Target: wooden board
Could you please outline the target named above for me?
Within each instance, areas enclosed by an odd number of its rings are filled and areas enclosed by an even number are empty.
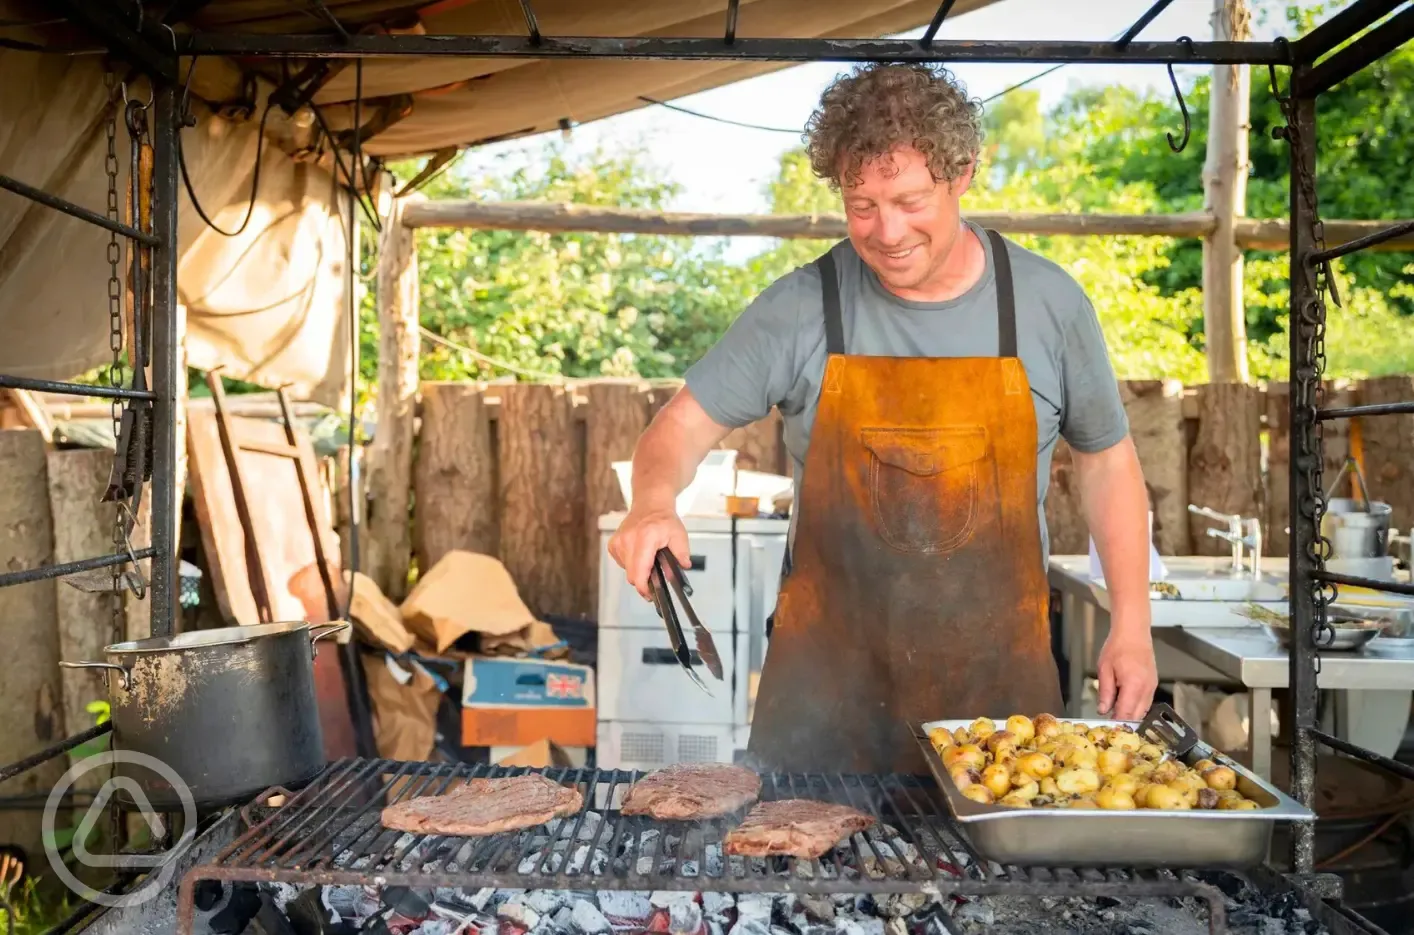
[[[597,382],[586,389],[586,421],[585,474],[587,543],[586,566],[587,607],[597,616],[600,555],[598,522],[601,515],[625,509],[621,488],[612,466],[613,462],[631,459],[637,441],[648,424],[651,398],[647,385],[640,380]]]
[[[1052,456],[1049,484],[1045,502],[1046,525],[1049,538],[1049,551],[1050,555],[1069,554],[1085,554],[1088,550],[1088,529],[1084,518],[1079,484],[1076,476],[1072,449],[1063,438],[1058,440]]]
[[[1199,387],[1199,420],[1197,434],[1189,454],[1189,502],[1227,514],[1239,514],[1245,517],[1260,517],[1261,465],[1260,434],[1263,399],[1259,388],[1239,383],[1214,383]],[[1229,542],[1207,536],[1205,530],[1217,524],[1206,517],[1190,515],[1190,529],[1193,540],[1193,554],[1222,555],[1231,551]]]
[[[250,584],[244,536],[235,506],[230,477],[221,448],[215,412],[209,408],[192,406],[188,419],[188,445],[194,501],[216,594],[223,617],[243,626],[260,622],[255,599]],[[309,527],[293,458],[242,449],[238,454],[251,515],[274,620],[305,620],[304,606],[289,584],[301,570],[315,562],[314,541]],[[231,417],[242,439],[278,448],[287,446],[283,428],[278,423]],[[327,557],[340,554],[322,498],[315,497],[316,511]],[[318,477],[311,450],[304,452],[310,477]]]
[[[0,589],[0,643],[6,655],[0,686],[0,763],[8,765],[66,737],[58,662],[60,657],[55,580],[43,580]],[[0,430],[0,516],[0,570],[14,572],[42,567],[53,562],[54,533],[49,506],[45,443],[39,430]],[[33,859],[43,854],[40,811],[0,812],[0,843],[15,843],[26,849]],[[67,768],[67,758],[59,757],[0,785],[0,796],[47,793]]]
[[[499,536],[495,454],[483,386],[475,383],[434,382],[422,385],[421,420],[414,473],[414,545],[420,574],[426,574],[447,552],[455,549],[497,555]]]
[[[1414,415],[1387,415],[1360,419],[1359,427],[1364,469],[1374,499],[1389,503],[1392,509],[1391,526],[1406,531],[1414,524]],[[1363,385],[1362,404],[1378,404],[1414,400],[1414,378],[1405,375],[1368,380]],[[1343,491],[1336,491],[1335,496],[1349,496],[1349,486],[1345,485]],[[1327,484],[1335,478],[1330,474]]]
[[[580,614],[586,606],[585,558],[584,475],[581,448],[572,411],[572,395],[567,387],[556,385],[519,384],[499,387],[501,411],[497,429],[498,462],[502,503],[501,556],[528,607],[537,614]]]

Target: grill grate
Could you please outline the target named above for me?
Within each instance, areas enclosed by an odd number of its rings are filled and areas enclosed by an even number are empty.
[[[531,829],[473,838],[402,833],[381,827],[381,808],[410,797],[440,794],[462,779],[519,775],[530,769],[346,758],[331,765],[316,780],[275,809],[265,805],[269,791],[244,810],[249,829],[206,864],[194,868],[182,883],[181,931],[191,932],[191,886],[197,878],[318,884],[365,884],[478,888],[719,891],[737,893],[924,893],[935,897],[988,895],[1116,897],[1197,897],[1208,901],[1211,932],[1224,929],[1224,904],[1220,891],[1182,872],[1107,868],[1081,869],[997,867],[974,853],[946,810],[931,779],[894,775],[770,774],[763,776],[762,799],[806,798],[837,802],[873,814],[880,823],[818,859],[726,857],[720,849],[724,836],[741,816],[692,823],[662,822],[617,811],[625,792],[643,773],[620,770],[559,768],[542,770],[547,777],[580,788],[585,804],[578,814]]]

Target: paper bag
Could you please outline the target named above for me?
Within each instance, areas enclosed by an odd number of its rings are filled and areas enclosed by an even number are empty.
[[[464,634],[475,632],[485,637],[510,637],[525,630],[537,621],[521,599],[515,584],[505,566],[494,557],[455,549],[448,553],[421,578],[401,608],[402,620],[411,631],[444,654]]]
[[[366,655],[364,661],[368,692],[372,703],[375,741],[379,757],[388,759],[419,762],[428,760],[434,748],[436,733],[436,715],[442,696],[433,678],[415,662],[406,667],[386,655]]]
[[[360,572],[354,574],[353,602],[349,609],[354,628],[362,642],[401,655],[413,647],[414,639],[404,624],[399,609],[381,591],[375,581]],[[301,602],[311,623],[327,622],[329,616],[326,595],[317,563],[310,563],[294,575],[289,582],[289,589]],[[336,591],[336,603],[341,610],[348,602],[348,574],[331,563],[326,563]]]

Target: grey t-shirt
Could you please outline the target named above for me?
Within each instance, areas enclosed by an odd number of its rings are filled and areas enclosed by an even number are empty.
[[[1038,426],[1037,508],[1041,523],[1043,563],[1049,549],[1043,508],[1052,454],[1059,436],[1081,452],[1099,452],[1123,440],[1129,427],[1095,311],[1078,283],[1056,264],[1008,241],[1015,290],[1018,351],[1029,380]],[[777,406],[783,415],[785,443],[793,462],[797,507],[792,513],[791,540],[799,513],[799,492],[827,354],[821,281],[818,268],[811,263],[780,278],[760,294],[731,325],[721,340],[687,371],[685,383],[713,421],[732,428],[751,424]],[[965,294],[945,302],[906,301],[888,292],[847,240],[831,248],[839,271],[845,353],[860,355],[938,357],[997,356],[999,345],[994,268],[989,239],[980,227],[971,225],[987,254],[981,279]]]

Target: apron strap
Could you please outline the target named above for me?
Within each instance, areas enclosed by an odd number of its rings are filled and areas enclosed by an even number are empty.
[[[837,354],[841,355],[845,353],[840,292],[836,263],[830,250],[815,261],[822,278],[823,300],[826,335],[826,349],[828,354]]]
[[[999,358],[1013,358],[1018,357],[1014,289],[1014,284],[1009,257],[1005,242],[1001,235],[989,228],[986,232],[991,243],[996,285],[999,341]]]

